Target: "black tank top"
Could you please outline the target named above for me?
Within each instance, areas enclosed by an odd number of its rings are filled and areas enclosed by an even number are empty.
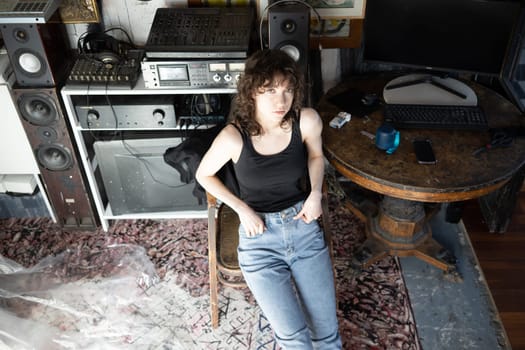
[[[243,139],[243,146],[238,161],[233,165],[239,185],[240,197],[257,212],[276,212],[287,208],[307,197],[303,183],[307,173],[307,154],[306,147],[303,143],[300,129],[299,122],[294,120],[292,124],[292,134],[290,142],[284,150],[272,155],[261,155],[255,150],[250,137],[246,133],[239,130]]]

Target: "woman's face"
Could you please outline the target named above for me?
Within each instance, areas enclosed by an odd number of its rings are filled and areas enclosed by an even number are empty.
[[[264,86],[258,88],[254,95],[256,114],[256,119],[260,121],[270,118],[280,123],[282,119],[290,109],[292,105],[294,97],[294,88],[290,85],[288,80],[284,80],[283,76],[276,76],[272,83],[266,82]]]

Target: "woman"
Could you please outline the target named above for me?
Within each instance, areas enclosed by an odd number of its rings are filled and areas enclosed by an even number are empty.
[[[341,345],[336,314],[335,293],[332,268],[328,248],[316,219],[321,215],[321,190],[324,172],[321,134],[322,122],[316,111],[310,108],[302,108],[304,79],[293,59],[281,50],[261,50],[246,60],[244,73],[239,81],[233,120],[220,132],[203,158],[195,176],[207,191],[235,210],[240,219],[238,255],[240,266],[247,284],[273,329],[278,343],[285,349],[340,349]],[[228,189],[215,174],[231,159],[241,191],[239,197]],[[304,179],[309,180],[309,189],[305,192]]]

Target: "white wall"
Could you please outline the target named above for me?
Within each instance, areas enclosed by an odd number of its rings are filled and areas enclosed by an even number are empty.
[[[321,54],[321,63],[322,65],[321,70],[323,82],[323,92],[327,92],[331,88],[339,83],[341,74],[339,49],[322,49]]]

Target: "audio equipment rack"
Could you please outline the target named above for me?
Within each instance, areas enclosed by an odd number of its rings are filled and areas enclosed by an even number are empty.
[[[223,58],[247,58],[253,32],[255,15],[252,7],[221,7],[219,8],[161,8],[157,9],[145,47],[146,57],[151,58],[208,58],[212,57]]]
[[[113,86],[93,86],[86,84],[66,84],[61,90],[62,100],[66,110],[71,132],[75,139],[91,193],[102,228],[107,232],[111,221],[125,219],[137,219],[206,218],[206,206],[198,204],[197,199],[193,194],[194,184],[179,183],[175,168],[166,166],[162,156],[166,149],[194,133],[199,133],[227,120],[231,100],[237,92],[236,88],[228,86],[196,88],[148,89],[140,78],[132,89]],[[131,156],[135,148],[147,161]],[[163,183],[171,185],[161,191],[157,191]],[[116,168],[121,168],[114,175],[104,176],[110,174]],[[111,189],[117,197],[109,197]],[[166,207],[163,203],[176,201]],[[95,142],[99,145],[98,154],[95,148]],[[172,100],[169,110],[166,102]],[[134,207],[138,200],[143,203]],[[121,201],[123,194],[127,200]],[[108,141],[106,148],[103,141]],[[80,108],[85,109],[82,114]]]

